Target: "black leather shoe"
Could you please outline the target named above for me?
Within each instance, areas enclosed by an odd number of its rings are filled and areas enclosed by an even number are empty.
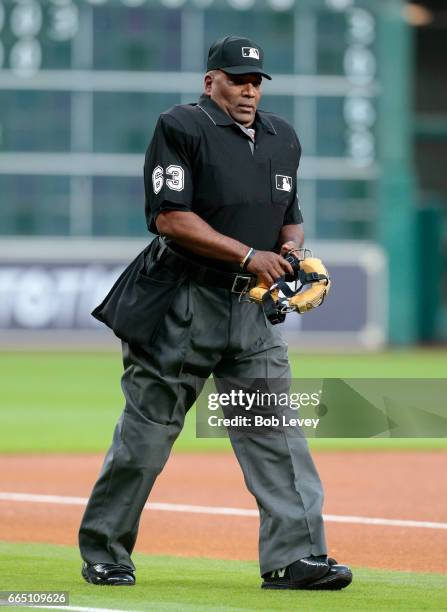
[[[340,590],[348,586],[352,582],[353,576],[351,571],[348,566],[338,564],[335,559],[329,558],[328,561],[330,569],[326,575],[303,587],[301,587],[307,590]]]
[[[135,583],[135,576],[133,570],[127,566],[116,564],[107,564],[103,563],[91,564],[84,561],[82,568],[82,577],[89,583],[97,585],[122,586],[133,586]]]
[[[266,589],[300,589],[311,583],[319,580],[331,570],[326,556],[310,556],[296,561],[284,568],[277,569],[262,576],[264,580],[261,586]]]

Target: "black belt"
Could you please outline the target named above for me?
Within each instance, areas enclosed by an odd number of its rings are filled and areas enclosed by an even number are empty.
[[[159,249],[154,257],[165,265],[180,265],[182,269],[188,273],[188,276],[201,285],[227,289],[234,293],[239,294],[244,293],[256,285],[257,281],[256,276],[249,274],[242,274],[227,272],[202,265],[178,253],[167,245],[163,241],[159,240]]]

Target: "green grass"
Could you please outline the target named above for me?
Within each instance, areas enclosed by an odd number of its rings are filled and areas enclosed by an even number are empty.
[[[122,409],[123,402],[120,388],[121,360],[119,353],[63,353],[45,352],[13,353],[0,353],[1,389],[0,412],[0,452],[101,452],[109,445],[114,425]],[[291,354],[291,360],[294,376],[301,378],[338,377],[342,378],[379,377],[413,378],[418,377],[445,378],[447,370],[447,351],[414,350],[369,354],[334,353],[318,354]],[[397,439],[391,440],[331,439],[310,442],[314,449],[426,449],[447,448],[444,439]],[[230,449],[227,439],[196,439],[194,414],[190,413],[175,448],[179,451],[206,451]]]
[[[445,609],[447,582],[446,575],[396,572],[381,570],[354,569],[354,583],[344,591],[333,593],[297,591],[261,591],[257,564],[253,562],[228,561],[207,559],[134,555],[137,571],[137,586],[118,588],[98,587],[84,583],[80,577],[80,563],[78,549],[51,545],[0,542],[0,557],[2,561],[1,590],[56,590],[69,592],[70,605],[131,610],[177,611],[184,610],[198,612],[212,611],[231,612],[252,610],[281,611],[299,610],[312,612],[321,611],[378,611],[438,610]]]

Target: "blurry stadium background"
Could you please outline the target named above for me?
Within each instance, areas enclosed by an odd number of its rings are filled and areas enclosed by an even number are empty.
[[[262,108],[280,113],[294,125],[302,143],[303,156],[299,174],[299,192],[308,244],[327,264],[335,281],[333,293],[324,308],[303,317],[289,317],[285,329],[291,344],[367,348],[447,341],[446,241],[447,175],[444,171],[447,147],[447,116],[445,70],[447,10],[443,1],[355,0],[0,0],[0,332],[4,346],[86,343],[98,346],[111,341],[111,335],[89,316],[89,312],[108,290],[117,274],[148,240],[144,219],[142,170],[144,155],[159,113],[175,104],[196,101],[200,93],[207,49],[213,40],[229,33],[249,35],[265,48],[267,68],[275,79],[265,83]]]
[[[159,113],[175,104],[197,101],[201,88],[207,50],[213,39],[229,34],[247,35],[263,46],[273,82],[265,82],[262,108],[280,113],[294,125],[304,148],[298,183],[308,245],[325,261],[335,282],[325,306],[302,317],[290,314],[283,328],[289,342],[293,375],[300,378],[373,378],[379,392],[382,378],[407,379],[447,377],[447,171],[446,0],[204,0],[0,0],[0,548],[2,589],[70,589],[70,604],[132,610],[295,610],[297,593],[265,593],[259,589],[256,564],[256,520],[224,516],[187,513],[183,504],[205,504],[246,509],[250,506],[227,438],[197,438],[193,409],[151,499],[161,506],[180,505],[181,512],[152,510],[143,516],[138,552],[139,586],[128,593],[99,591],[81,583],[76,539],[81,513],[124,403],[119,382],[122,369],[119,341],[89,315],[119,273],[150,239],[144,223],[143,158]],[[441,475],[446,473],[446,438],[423,438],[415,437],[333,438],[309,440],[327,492],[325,508],[331,554],[355,567],[355,584],[343,594],[299,593],[300,610],[445,610],[446,490]],[[432,397],[415,407],[430,411]]]

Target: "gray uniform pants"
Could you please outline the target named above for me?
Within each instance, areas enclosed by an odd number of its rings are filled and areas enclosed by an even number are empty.
[[[236,295],[226,290],[200,286],[188,279],[180,288],[150,349],[123,343],[124,374],[121,382],[126,404],[115,430],[112,445],[106,456],[101,473],[92,493],[80,529],[79,539],[82,558],[91,563],[119,563],[134,568],[130,555],[135,545],[141,512],[156,478],[166,463],[173,443],[181,431],[186,413],[194,402],[208,376],[227,379],[276,379],[276,388],[284,382],[283,391],[288,393],[290,373],[286,346],[277,329],[267,322],[259,305],[239,302]],[[327,554],[321,511],[323,499],[322,487],[305,440],[299,431],[285,431],[272,434],[232,432],[229,437],[244,475],[246,485],[256,499],[260,515],[259,553],[261,574],[283,567],[302,557]]]

